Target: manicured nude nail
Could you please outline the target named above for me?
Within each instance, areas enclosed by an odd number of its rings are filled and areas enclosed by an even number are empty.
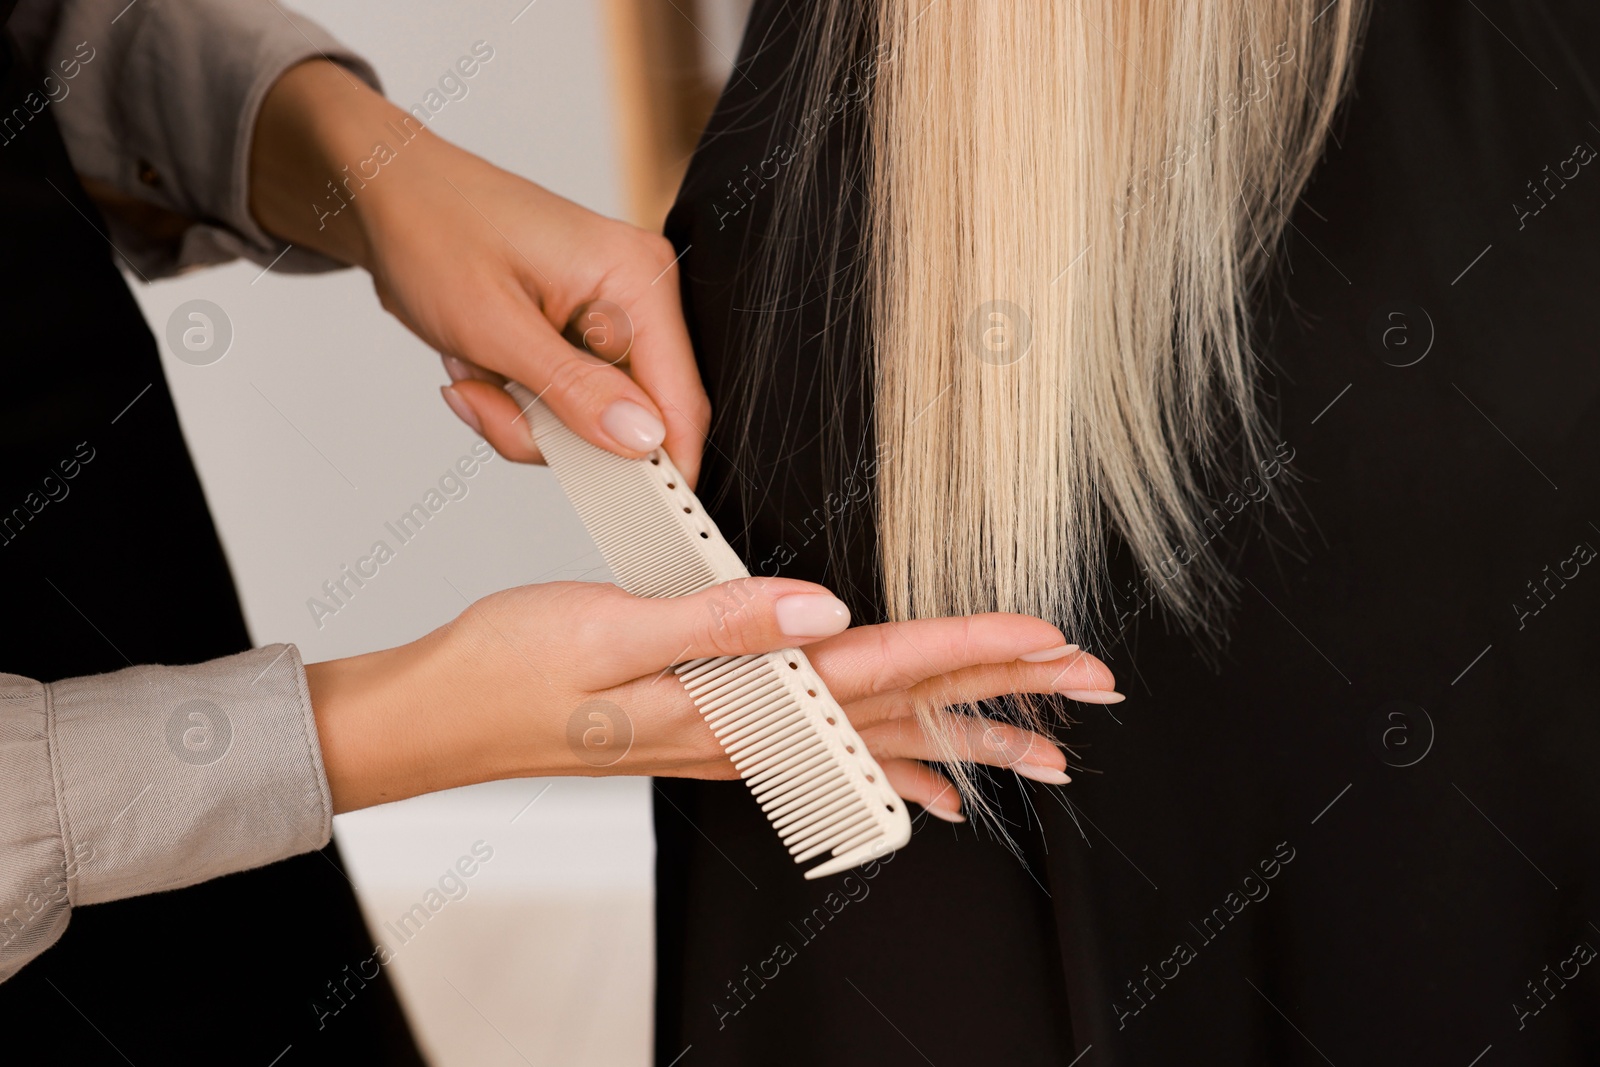
[[[1079,650],[1079,646],[1072,644],[1066,644],[1060,646],[1019,656],[1019,660],[1025,662],[1046,662],[1064,657]]]
[[[1012,766],[1012,770],[1020,776],[1051,785],[1064,785],[1070,782],[1071,778],[1060,770],[1042,765],[1027,763],[1019,763]]]
[[[602,428],[619,444],[628,449],[636,451],[649,451],[659,446],[665,438],[665,428],[661,421],[641,406],[629,400],[623,399],[612,402],[603,412],[600,420]]]
[[[443,364],[453,382],[476,378],[477,376],[472,366],[465,361],[451,355],[442,355]]]
[[[444,385],[441,389],[441,394],[452,411],[476,433],[482,434],[481,423],[476,413],[452,387]]]
[[[928,806],[923,809],[929,814],[944,821],[957,824],[967,822],[966,817],[958,812],[952,812],[936,807]]]
[[[840,633],[849,626],[850,610],[843,602],[828,594],[794,594],[777,599],[775,606],[775,613],[781,632],[790,637],[822,637]]]
[[[1060,691],[1062,695],[1079,702],[1101,704],[1113,704],[1122,702],[1126,698],[1123,694],[1110,690],[1098,690],[1071,689]]]

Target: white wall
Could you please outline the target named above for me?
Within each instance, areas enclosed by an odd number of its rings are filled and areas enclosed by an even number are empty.
[[[384,533],[382,524],[413,504],[475,440],[437,396],[447,379],[435,355],[380,309],[365,275],[354,271],[311,277],[262,276],[248,264],[135,287],[158,339],[177,304],[199,296],[221,305],[234,326],[231,350],[213,366],[193,367],[163,352],[167,373],[258,644],[292,640],[310,662],[403,643],[453,617],[470,599],[519,582],[607,575],[599,558],[546,472],[495,460],[344,608],[318,628],[305,601]],[[407,911],[476,840],[495,849],[462,900],[448,904],[390,966],[422,1040],[438,1065],[648,1063],[651,975],[651,857],[647,782],[634,779],[501,782],[340,817],[335,827],[373,926]],[[605,214],[623,210],[598,4],[577,0],[469,0],[454,3],[300,0],[295,4],[376,64],[391,99],[410,106],[478,39],[491,43],[496,56],[432,124],[436,133]]]

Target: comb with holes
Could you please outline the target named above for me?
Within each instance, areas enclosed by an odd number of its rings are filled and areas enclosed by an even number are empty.
[[[787,649],[766,654],[698,659],[673,668],[797,864],[827,857],[804,873],[809,880],[844,871],[887,854],[908,842],[912,830],[906,808],[800,649]],[[661,448],[645,459],[630,460],[595,447],[571,431],[523,386],[512,382],[507,388],[525,412],[540,450],[622,588],[638,596],[676,597],[750,575]]]

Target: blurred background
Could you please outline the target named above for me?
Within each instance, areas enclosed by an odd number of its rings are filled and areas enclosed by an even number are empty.
[[[216,364],[193,367],[163,348],[164,366],[258,644],[293,641],[310,662],[408,642],[455,616],[474,598],[513,584],[610,576],[549,474],[496,459],[335,614],[316,619],[306,603],[359,557],[477,441],[437,395],[448,379],[437,356],[382,310],[364,273],[281,277],[241,263],[133,288],[158,339],[180,303],[202,297],[221,307],[233,326],[232,346]],[[644,1065],[650,1060],[653,860],[647,779],[510,780],[337,817],[334,829],[374,930],[406,913],[476,841],[494,849],[462,898],[448,903],[398,953],[390,968],[424,1048],[439,1067],[515,1064]],[[594,210],[658,228],[701,127],[736,53],[749,0],[456,0],[448,5],[410,0],[300,0],[289,5],[313,17],[374,64],[392,101],[409,108],[481,40],[495,55],[430,125],[437,134]]]

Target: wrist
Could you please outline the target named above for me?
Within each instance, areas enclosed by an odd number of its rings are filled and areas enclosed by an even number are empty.
[[[571,756],[563,731],[565,723],[542,713],[541,704],[516,697],[525,684],[515,669],[509,677],[494,669],[500,649],[486,656],[482,641],[463,635],[459,620],[404,646],[305,666],[306,677],[335,814],[439,791],[504,778],[593,773]]]
[[[469,771],[470,763],[455,752],[449,736],[431,736],[440,702],[434,683],[428,638],[401,647],[305,666],[307,681],[335,814],[469,783],[475,780]]]
[[[371,268],[374,209],[391,194],[381,175],[403,155],[424,156],[448,146],[370,87],[331,61],[311,60],[287,70],[272,87],[262,105],[253,136],[250,169],[250,208],[258,224],[272,235],[352,265]]]

